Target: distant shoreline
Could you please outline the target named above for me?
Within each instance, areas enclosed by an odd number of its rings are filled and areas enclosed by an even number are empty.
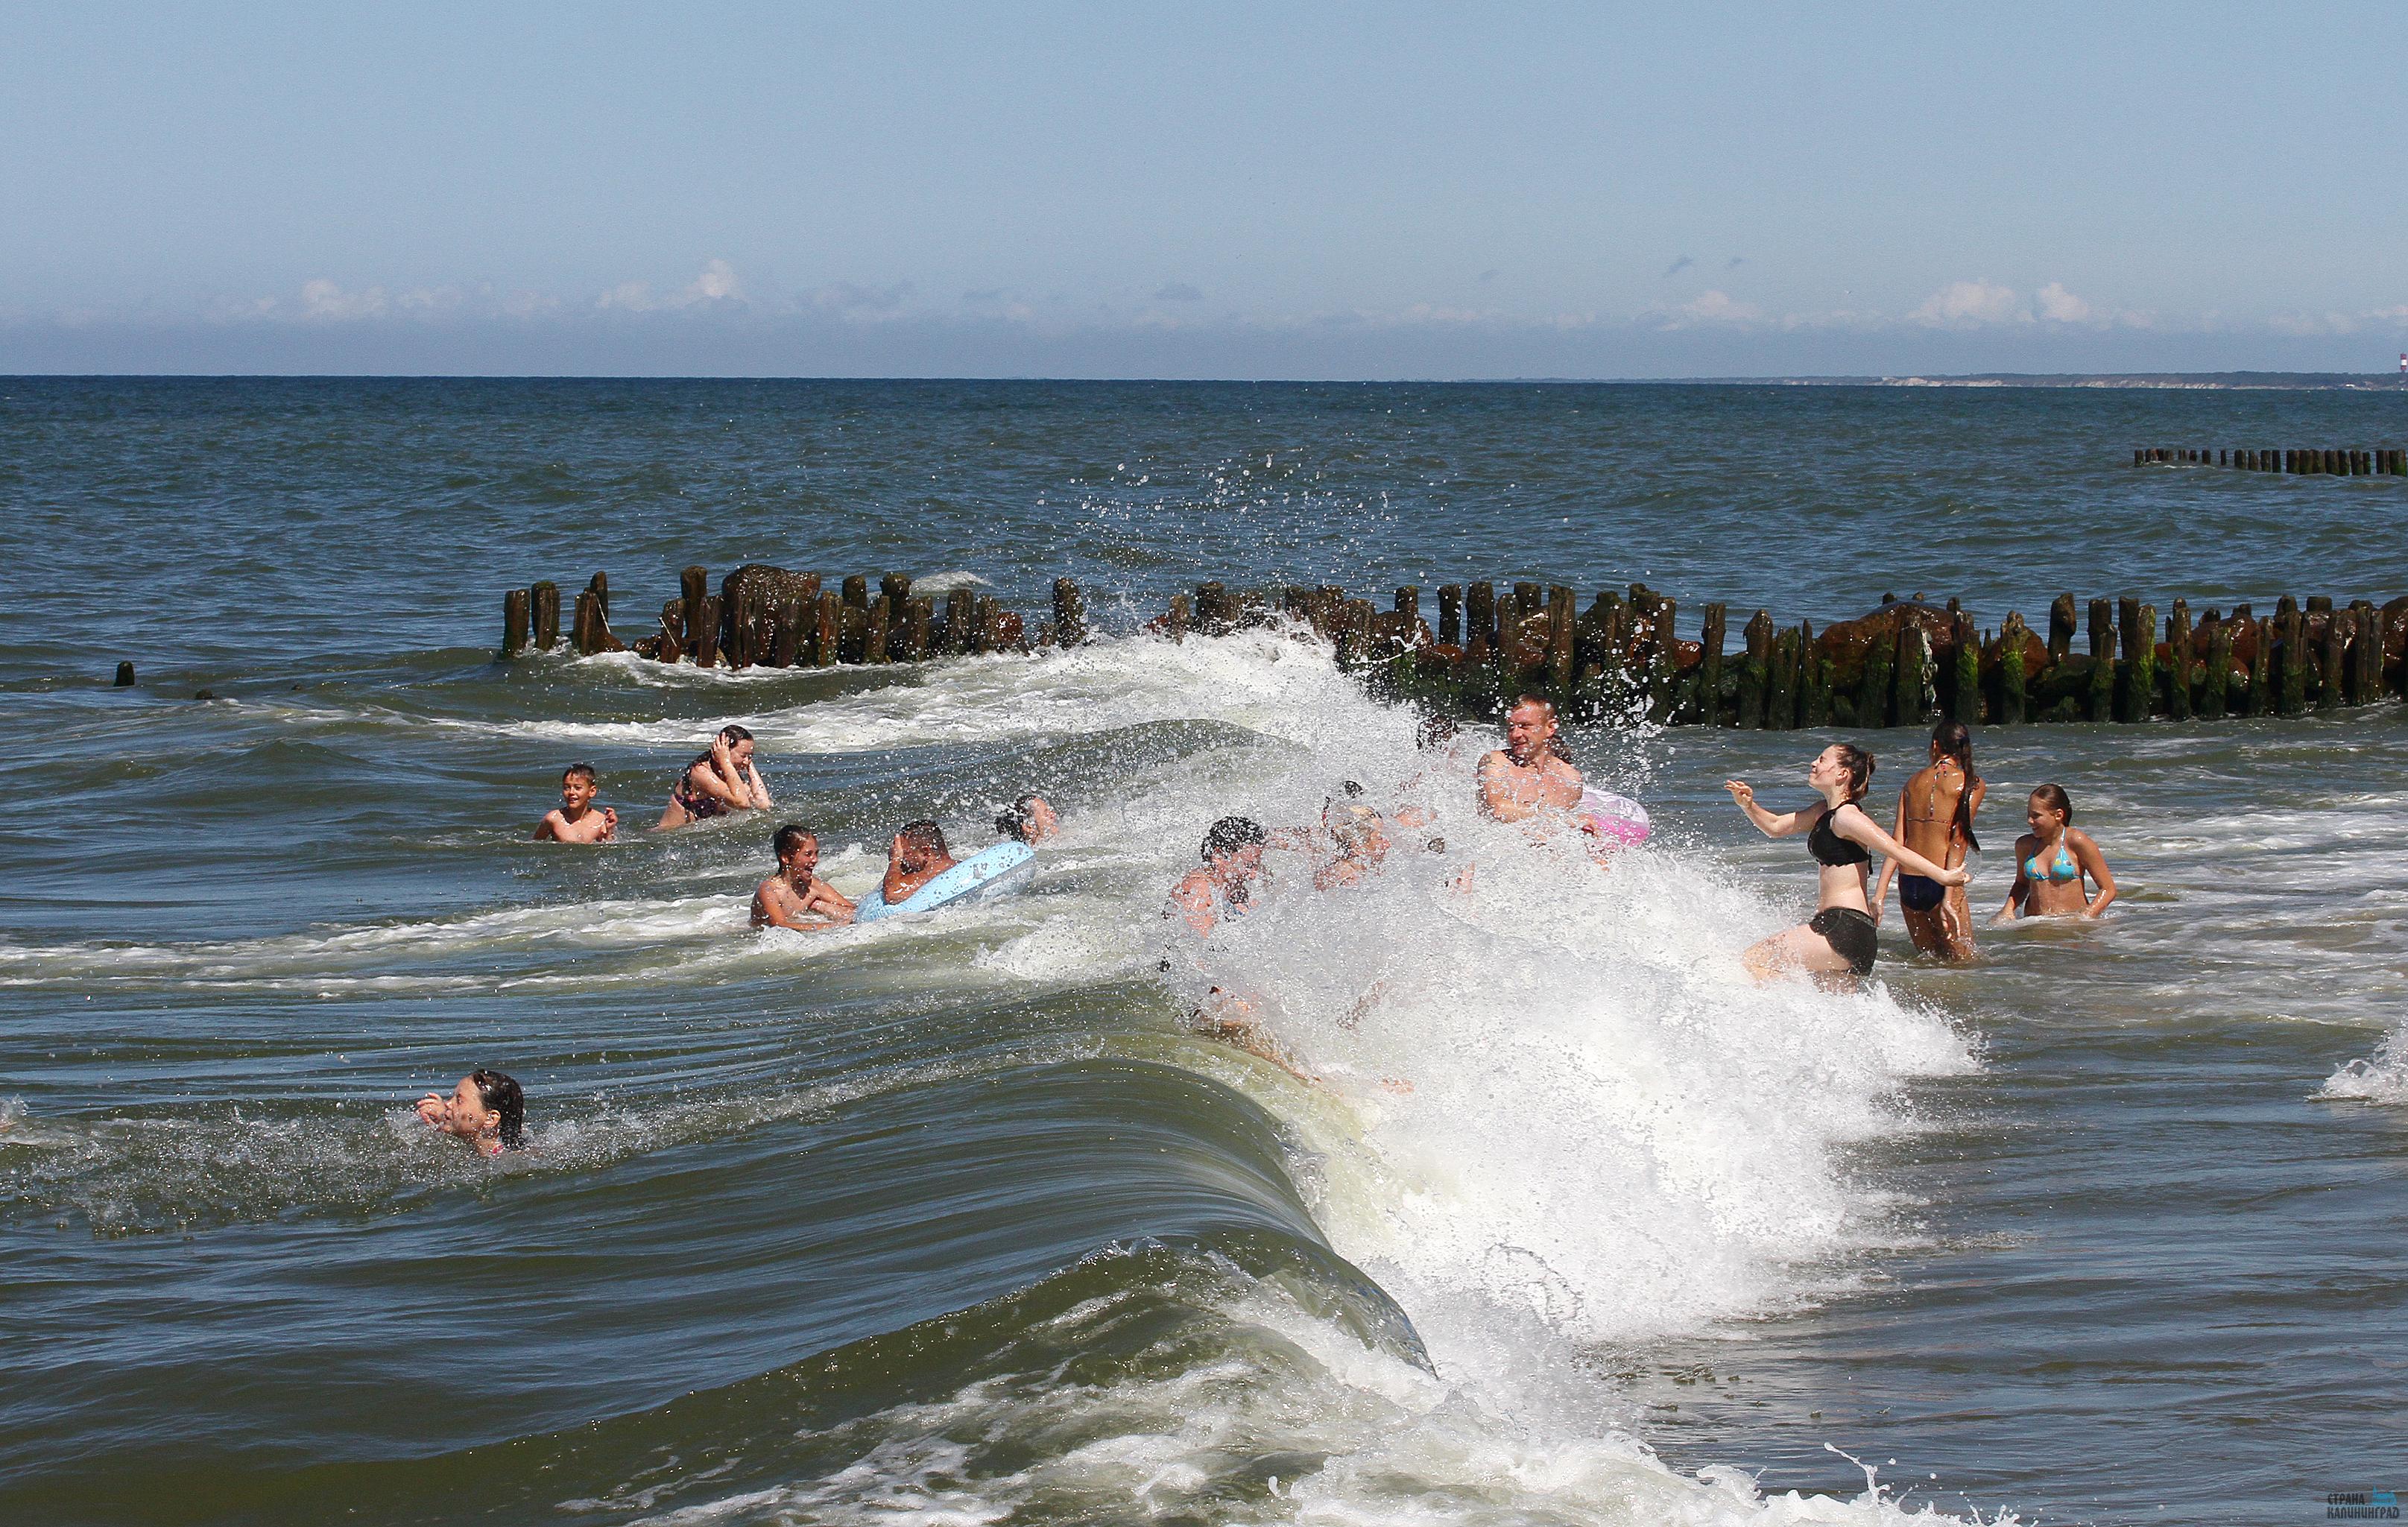
[[[2389,373],[2361,374],[2237,371],[2215,373],[2048,374],[1991,373],[1933,376],[1917,375],[1849,377],[1716,378],[1691,378],[1695,383],[1819,386],[2193,390],[2258,390],[2408,392],[2408,379]]]

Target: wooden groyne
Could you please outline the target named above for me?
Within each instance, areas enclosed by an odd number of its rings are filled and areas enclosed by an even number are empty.
[[[1172,641],[1268,627],[1328,641],[1340,663],[1392,697],[1494,716],[1523,692],[1544,694],[1575,721],[1771,729],[1921,726],[1947,718],[1985,724],[2297,716],[2408,696],[2408,595],[2384,605],[2284,596],[2265,614],[2245,604],[2194,612],[2178,597],[2166,614],[2136,597],[2076,599],[2061,592],[2049,604],[2044,636],[2014,611],[1990,630],[1957,603],[1886,597],[1874,611],[1817,629],[1810,620],[1784,627],[1759,608],[1733,632],[1727,604],[1704,604],[1697,639],[1680,636],[1678,602],[1640,583],[1582,598],[1571,586],[1534,582],[1448,584],[1435,590],[1436,625],[1425,618],[1422,587],[1398,586],[1385,609],[1336,585],[1237,588],[1211,580],[1171,597],[1147,629]],[[706,569],[689,566],[649,633],[624,643],[610,627],[609,579],[598,573],[572,603],[567,642],[579,654],[631,650],[646,660],[725,667],[874,664],[1080,646],[1090,637],[1083,593],[1072,579],[1055,579],[1050,619],[1036,625],[967,587],[917,594],[905,576],[848,577],[831,592],[819,575],[746,564],[711,589]],[[505,593],[503,657],[561,646],[559,588],[548,580]]]
[[[2205,448],[2134,448],[2132,464],[2211,465],[2246,471],[2306,475],[2408,477],[2408,449],[2380,448],[2366,450],[2317,448],[2261,449]]]

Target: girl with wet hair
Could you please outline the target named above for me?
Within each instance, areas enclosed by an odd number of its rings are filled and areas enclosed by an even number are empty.
[[[750,730],[741,725],[728,724],[714,735],[708,750],[690,763],[675,780],[669,800],[654,831],[674,829],[738,810],[769,808],[775,804],[754,761],[755,739]]]
[[[1945,720],[1935,728],[1929,745],[1929,764],[1908,780],[1899,795],[1892,830],[1897,839],[1934,862],[1953,866],[1964,863],[1969,852],[1980,850],[1971,821],[1985,795],[1986,786],[1973,766],[1971,732],[1962,721]],[[1878,923],[1893,878],[1898,881],[1900,906],[1910,937],[1918,949],[1950,963],[1970,963],[1974,957],[1971,909],[1962,888],[1948,888],[1913,872],[1901,873],[1897,860],[1885,862],[1872,896],[1872,912]]]
[[[2027,820],[2031,831],[2018,839],[2014,851],[2018,870],[2004,906],[1992,920],[1996,924],[2022,916],[2071,916],[2096,920],[2116,897],[2116,885],[2100,851],[2089,834],[2072,827],[2073,809],[2067,792],[2056,783],[2045,783],[2035,789],[2028,799]],[[2094,899],[2086,889],[2086,880],[2100,887]]]
[[[1738,779],[1727,780],[1726,789],[1759,831],[1773,838],[1807,835],[1809,849],[1818,864],[1818,908],[1810,921],[1758,942],[1742,956],[1746,968],[1758,980],[1800,971],[1828,990],[1851,991],[1871,973],[1877,954],[1875,925],[1865,890],[1871,853],[1878,852],[1944,886],[1963,885],[1970,878],[1963,868],[1938,864],[1896,841],[1871,820],[1860,805],[1873,776],[1874,762],[1870,754],[1850,744],[1834,744],[1818,754],[1808,768],[1808,783],[1822,797],[1817,804],[1782,815],[1759,806],[1749,784]]]
[[[450,1098],[432,1092],[420,1100],[415,1108],[422,1121],[439,1131],[471,1142],[482,1155],[497,1156],[506,1151],[524,1149],[524,1094],[520,1083],[506,1074],[482,1067],[459,1080]]]

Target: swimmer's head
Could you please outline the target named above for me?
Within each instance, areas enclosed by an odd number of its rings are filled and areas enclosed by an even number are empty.
[[[1433,712],[1423,716],[1416,728],[1416,747],[1424,750],[1439,748],[1453,740],[1458,733],[1458,724],[1453,717],[1445,714]]]
[[[503,1150],[523,1147],[524,1094],[519,1083],[505,1074],[481,1068],[460,1079],[449,1103],[437,1113],[427,1113],[432,1102],[421,1105],[422,1115],[447,1133],[470,1141],[493,1138]]]
[[[799,876],[808,875],[815,870],[819,855],[819,845],[815,835],[801,825],[790,823],[780,827],[773,836],[773,853],[780,864]]]
[[[2060,828],[2069,827],[2073,820],[2073,810],[2068,793],[2054,782],[2042,784],[2031,792],[2028,806],[2028,820],[2035,833],[2052,833]]]
[[[1558,725],[1554,705],[1544,698],[1526,693],[1518,697],[1505,719],[1506,751],[1515,764],[1526,766],[1555,753],[1554,742]]]
[[[1861,800],[1869,788],[1876,766],[1872,755],[1853,744],[1838,743],[1824,749],[1810,767],[1809,784],[1819,791],[1828,783],[1841,786],[1844,802]]]
[[[1376,810],[1364,805],[1333,803],[1324,807],[1323,821],[1340,855],[1352,859],[1365,856],[1379,847],[1382,841],[1382,815]]]
[[[1032,846],[1053,835],[1058,830],[1058,820],[1054,811],[1041,796],[1032,793],[1021,797],[996,816],[995,822],[996,831],[1006,836]]]
[[[586,763],[576,763],[567,767],[563,773],[561,793],[565,805],[573,809],[582,807],[594,799],[597,792],[597,774],[593,764]]]
[[[754,736],[745,726],[731,723],[720,729],[717,738],[725,743],[731,755],[739,764],[750,761],[754,749]]]
[[[1268,836],[1265,829],[1252,819],[1234,816],[1221,819],[1212,824],[1202,842],[1200,856],[1206,863],[1216,867],[1232,866],[1251,868],[1258,863]]]
[[[896,835],[892,851],[905,873],[917,873],[929,864],[951,858],[940,826],[935,821],[923,819],[907,823]]]

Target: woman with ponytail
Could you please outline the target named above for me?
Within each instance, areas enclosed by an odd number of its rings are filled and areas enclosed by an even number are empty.
[[[1749,820],[1769,837],[1807,835],[1809,849],[1819,864],[1817,912],[1809,921],[1761,941],[1744,952],[1743,963],[1759,982],[1789,972],[1803,972],[1828,990],[1851,990],[1873,970],[1877,950],[1874,922],[1865,891],[1870,855],[1876,851],[1944,886],[1962,886],[1970,878],[1964,868],[1940,865],[1900,844],[1881,829],[1860,806],[1875,768],[1871,755],[1850,744],[1834,744],[1816,756],[1808,772],[1808,783],[1822,797],[1818,803],[1790,813],[1775,814],[1758,804],[1749,784],[1733,778],[1725,785]]]
[[[1945,720],[1935,728],[1930,744],[1929,764],[1906,783],[1898,799],[1893,832],[1897,839],[1925,857],[1949,866],[1964,864],[1968,852],[1980,850],[1971,821],[1984,801],[1986,786],[1973,766],[1971,731],[1962,721]],[[1893,878],[1897,878],[1900,906],[1911,939],[1918,949],[1949,963],[1970,963],[1974,957],[1971,906],[1961,887],[1946,887],[1911,871],[1901,874],[1898,860],[1886,860],[1872,895],[1871,910],[1878,924]]]

